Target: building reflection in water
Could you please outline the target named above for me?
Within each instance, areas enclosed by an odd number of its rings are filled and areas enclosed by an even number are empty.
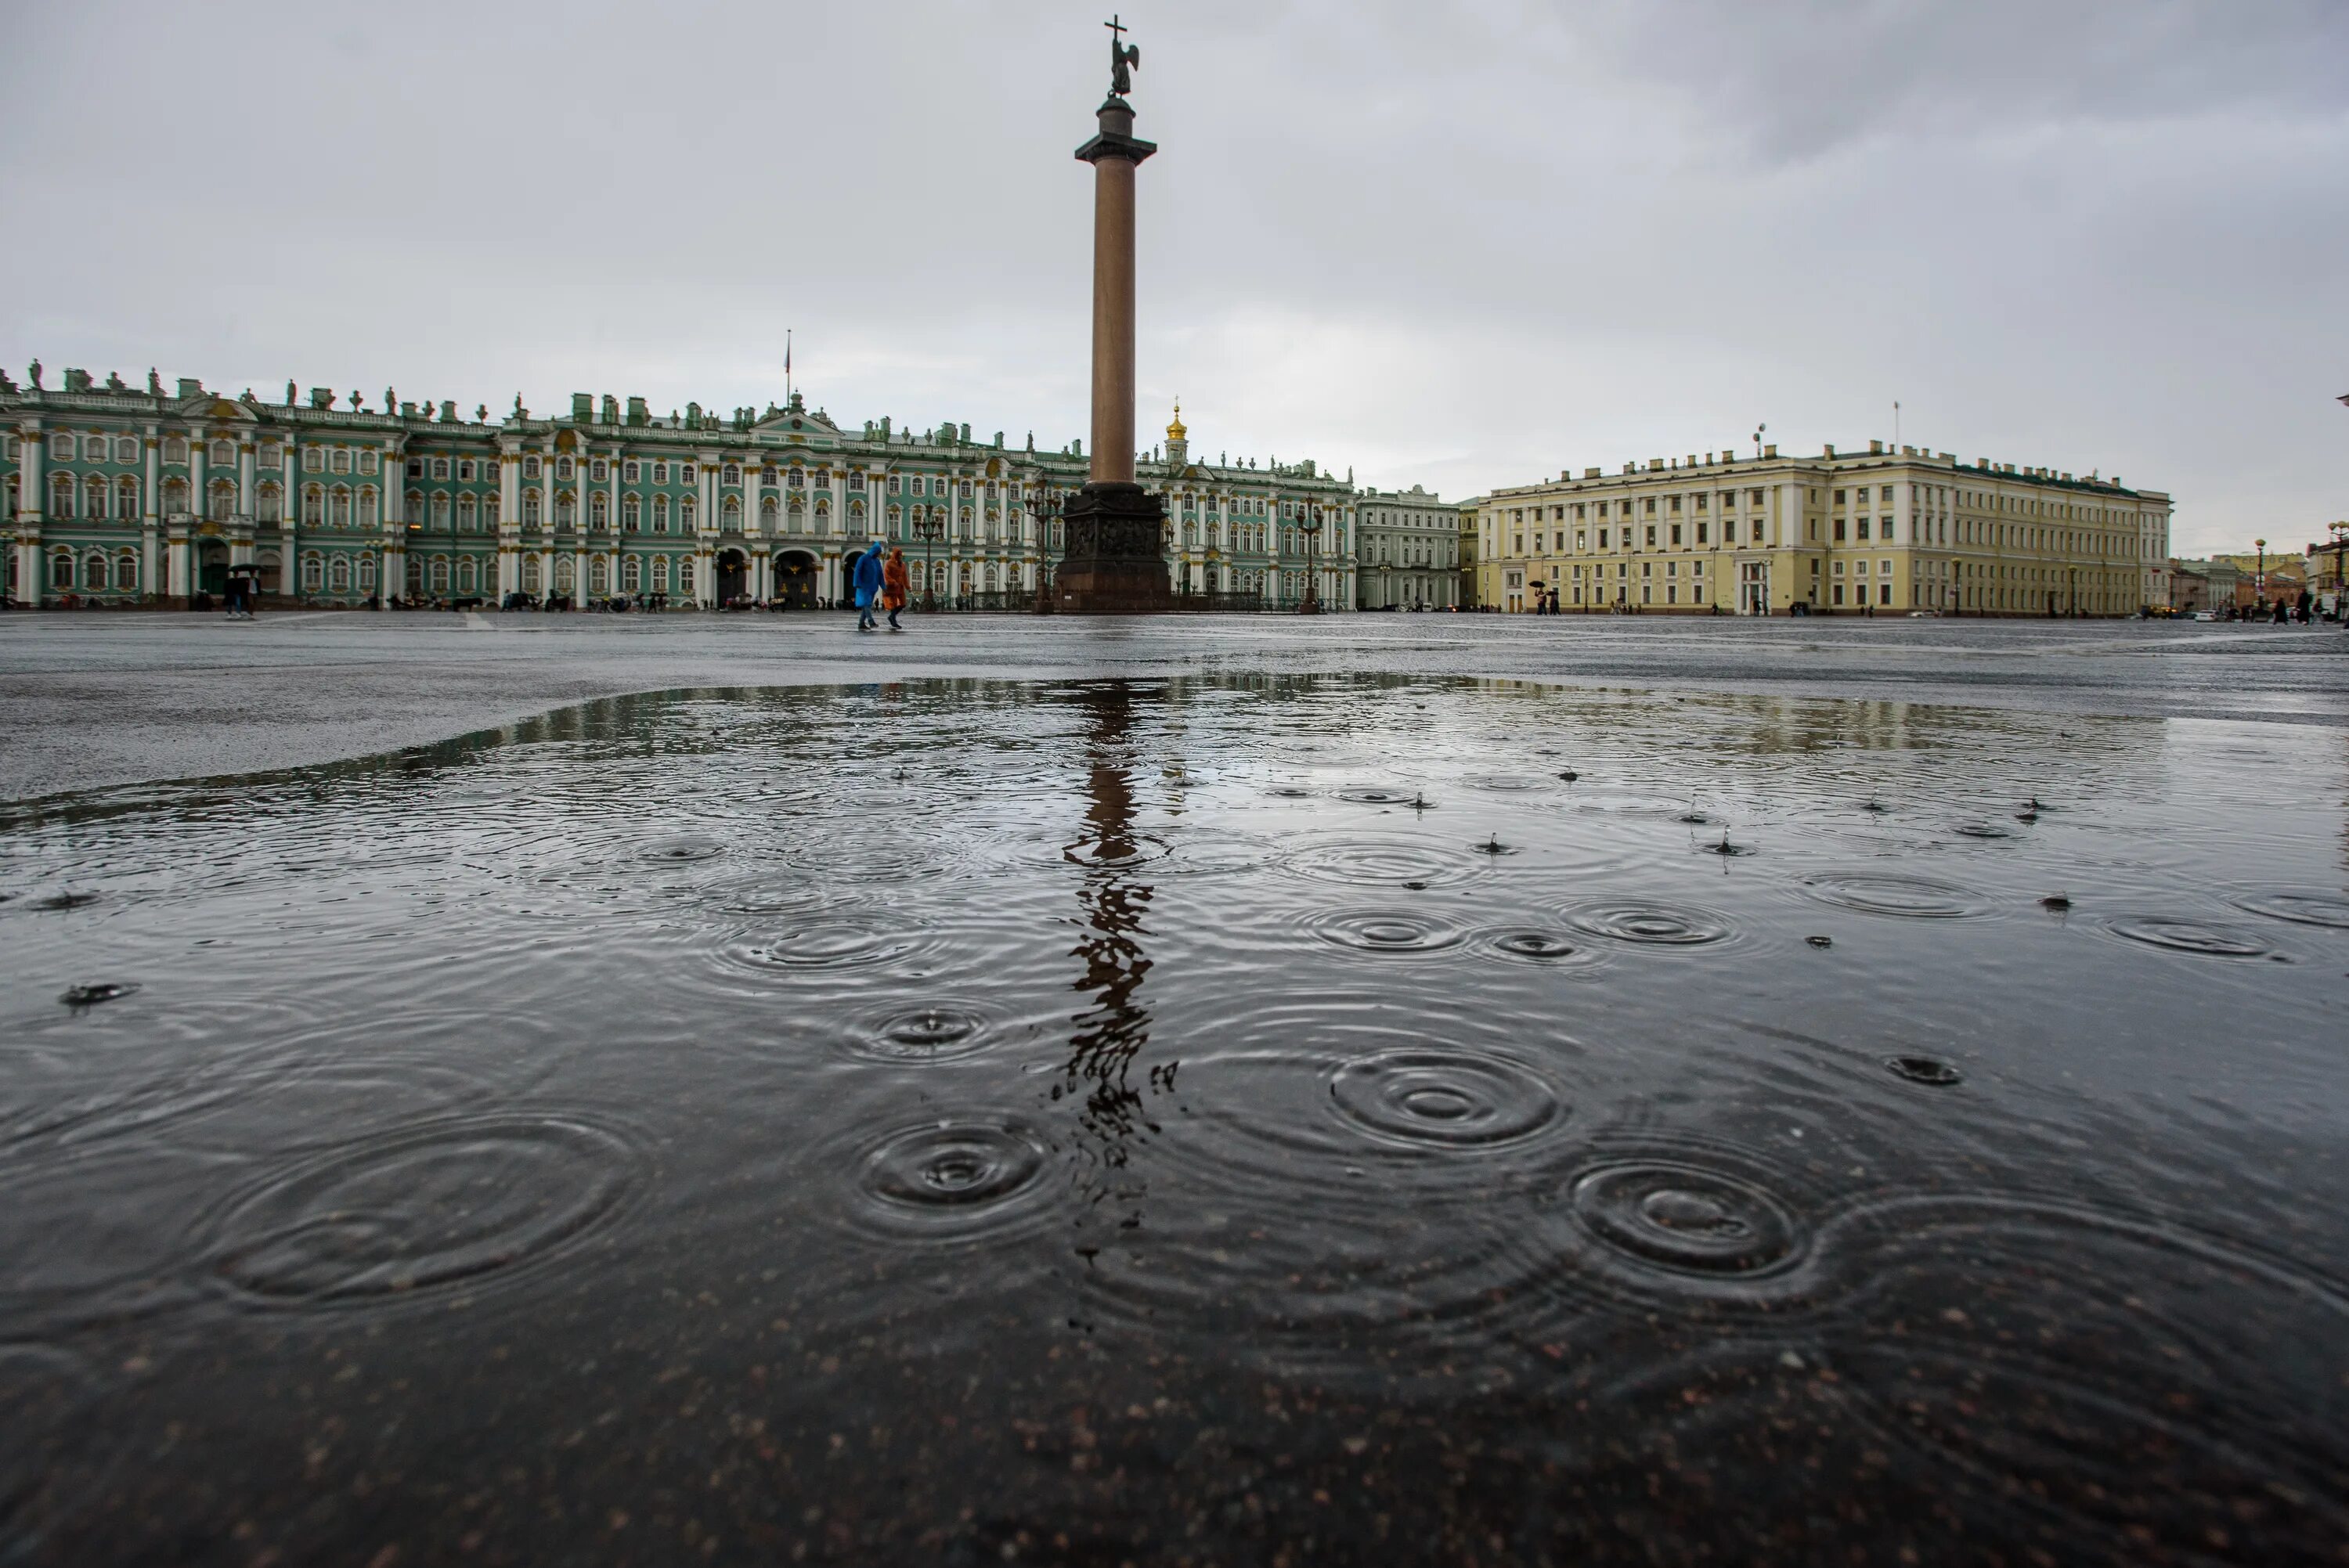
[[[1091,1211],[1129,1228],[1139,1223],[1140,1182],[1127,1174],[1133,1145],[1158,1130],[1144,1102],[1144,1091],[1171,1091],[1174,1064],[1151,1067],[1138,1088],[1131,1072],[1149,1036],[1151,1015],[1140,994],[1152,963],[1145,948],[1145,919],[1154,892],[1145,873],[1159,846],[1136,830],[1133,753],[1134,690],[1123,681],[1083,687],[1077,699],[1089,718],[1086,744],[1088,808],[1081,834],[1063,849],[1063,859],[1084,873],[1079,890],[1083,935],[1071,953],[1084,964],[1072,988],[1088,995],[1090,1003],[1072,1016],[1066,1075],[1052,1095],[1078,1102],[1081,1156],[1092,1168],[1080,1172],[1080,1184],[1090,1189]]]

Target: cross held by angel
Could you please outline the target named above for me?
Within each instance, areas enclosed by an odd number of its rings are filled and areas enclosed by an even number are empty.
[[[1125,29],[1115,13],[1112,19],[1102,25],[1112,31],[1112,78],[1110,91],[1112,96],[1123,98],[1130,93],[1132,84],[1130,71],[1139,67],[1139,46],[1124,45],[1121,36]]]

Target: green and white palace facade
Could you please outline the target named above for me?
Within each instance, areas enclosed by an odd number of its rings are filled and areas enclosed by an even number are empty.
[[[886,418],[847,429],[798,396],[764,410],[651,415],[642,399],[574,394],[567,418],[464,416],[453,402],[365,401],[318,387],[279,403],[212,392],[190,377],[168,391],[151,371],[144,388],[73,369],[45,388],[36,365],[28,386],[0,376],[8,593],[16,603],[174,603],[223,588],[233,569],[256,575],[264,595],[327,606],[384,599],[665,597],[668,604],[837,602],[857,554],[875,537],[901,545],[940,601],[1011,606],[1060,557],[1056,506],[1087,478],[1080,443],[1051,451],[972,439],[968,424],[899,430]],[[1357,492],[1309,464],[1195,463],[1178,415],[1164,448],[1143,455],[1137,478],[1165,500],[1170,567],[1178,593],[1277,605],[1301,601],[1311,571],[1324,608],[1355,603]]]

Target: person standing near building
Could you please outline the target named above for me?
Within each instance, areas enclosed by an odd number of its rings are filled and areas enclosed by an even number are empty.
[[[860,632],[878,629],[873,614],[883,583],[882,542],[875,539],[857,561],[853,576],[854,600],[859,616],[857,627]]]
[[[882,602],[887,614],[889,628],[893,631],[903,630],[897,616],[909,602],[910,591],[909,574],[901,547],[892,546],[884,567]]]

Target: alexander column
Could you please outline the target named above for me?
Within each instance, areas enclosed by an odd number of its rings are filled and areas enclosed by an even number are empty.
[[[1139,66],[1139,48],[1122,43],[1123,25],[1113,17],[1111,93],[1097,111],[1099,132],[1075,153],[1096,170],[1090,480],[1065,504],[1066,553],[1055,580],[1057,608],[1077,614],[1132,614],[1167,610],[1172,597],[1163,538],[1164,505],[1134,482],[1135,331],[1135,187],[1137,165],[1156,150],[1154,144],[1133,139],[1130,71]]]

